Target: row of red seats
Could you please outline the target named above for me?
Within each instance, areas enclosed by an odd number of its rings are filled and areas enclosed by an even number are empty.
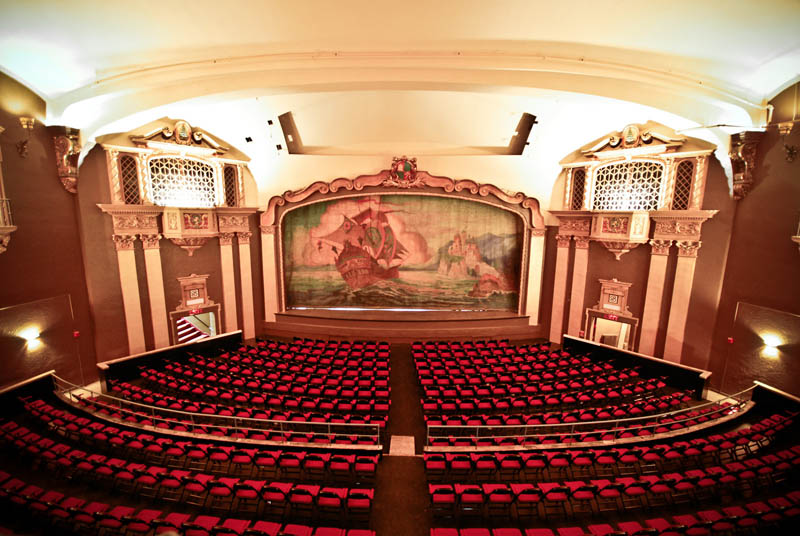
[[[575,410],[575,421],[569,420],[564,422],[600,420],[609,420],[615,418],[624,418],[652,412],[664,412],[676,410],[693,400],[690,394],[682,391],[660,395],[661,389],[655,388],[637,393],[631,392],[624,396],[613,390],[596,390],[588,389],[572,393],[555,393],[538,396],[523,395],[519,396],[465,397],[452,398],[438,397],[420,399],[424,413],[437,415],[456,413],[467,414],[505,412],[512,411],[516,414],[538,413],[544,410],[560,409],[564,411]],[[611,401],[617,401],[620,405],[610,406],[605,405]],[[600,397],[594,398],[599,391]],[[612,394],[609,399],[606,394]]]
[[[139,509],[124,505],[116,505],[69,496],[55,490],[48,490],[12,477],[7,473],[0,471],[0,500],[9,508],[14,507],[25,508],[35,523],[48,526],[59,532],[112,533],[135,535],[161,534],[170,531],[177,531],[186,536],[375,536],[375,532],[368,529],[345,529],[329,527],[312,527],[296,524],[284,524],[262,520],[256,521],[234,518],[224,518],[203,514],[195,516],[178,512],[165,513],[159,510],[149,508]]]
[[[71,436],[87,445],[116,453],[116,455],[157,465],[162,465],[170,469],[185,469],[222,475],[231,475],[255,478],[277,478],[300,481],[334,481],[361,485],[374,483],[379,455],[355,454],[334,454],[327,452],[316,452],[238,448],[230,446],[186,441],[174,442],[168,438],[157,438],[151,435],[107,426],[100,422],[94,422],[82,428],[76,428]],[[0,427],[0,440],[16,446],[19,451],[37,456],[41,454],[51,465],[62,456],[68,457],[56,469],[69,469],[73,464],[68,462],[73,458],[84,460],[90,457],[84,452],[65,444],[56,442],[9,420]],[[92,461],[102,462],[106,456],[95,456]]]
[[[161,371],[151,368],[141,367],[140,376],[159,385],[163,388],[167,388],[177,393],[188,394],[214,399],[219,398],[224,391],[241,390],[251,391],[251,396],[261,396],[266,400],[265,392],[280,395],[311,396],[327,398],[334,401],[341,398],[347,399],[360,398],[375,398],[388,399],[390,394],[390,388],[386,386],[359,387],[347,386],[327,386],[302,382],[285,382],[261,381],[254,379],[246,380],[242,378],[219,377],[213,374],[203,379],[191,378]]]
[[[304,397],[300,398],[288,397],[269,397],[267,401],[286,410],[249,408],[248,402],[221,398],[226,404],[215,404],[171,396],[126,382],[110,381],[111,394],[116,397],[162,408],[193,413],[253,419],[286,421],[295,420],[314,422],[319,422],[385,425],[389,406],[388,401],[370,400],[344,400],[337,403]],[[290,412],[303,412],[301,418]],[[328,409],[342,413],[323,412]],[[365,415],[351,415],[352,412]]]
[[[195,383],[199,382],[207,384],[237,387],[245,389],[255,389],[261,391],[273,391],[279,393],[289,393],[302,394],[307,392],[307,387],[310,383],[310,377],[306,375],[290,373],[290,378],[286,380],[271,380],[253,375],[249,376],[240,373],[236,374],[225,374],[180,363],[172,362],[165,362],[164,368],[177,378],[182,378]],[[312,386],[320,392],[313,391],[315,395],[325,396],[325,390],[353,392],[353,397],[360,396],[355,393],[364,392],[363,397],[376,396],[388,398],[388,377],[379,378],[365,386],[358,386],[358,376],[332,376],[328,378],[335,383],[327,386],[327,381]],[[382,385],[376,385],[379,380]],[[338,394],[335,396],[348,396]]]
[[[444,453],[424,453],[424,462],[428,481],[474,480],[483,482],[498,480],[525,480],[539,481],[546,475],[547,480],[565,476],[584,476],[636,474],[703,467],[707,463],[719,463],[740,460],[767,446],[773,439],[774,435],[764,435],[755,426],[726,433],[684,440],[677,436],[672,442],[653,445],[602,449],[568,450],[543,450],[528,452]],[[792,420],[785,420],[787,426]],[[795,451],[800,454],[800,446]]]
[[[728,534],[732,533],[763,534],[770,530],[791,530],[795,528],[800,511],[800,492],[795,491],[785,495],[738,505],[724,507],[720,510],[703,510],[692,513],[674,515],[670,518],[659,517],[647,519],[643,523],[639,521],[617,521],[615,527],[607,523],[592,524],[586,527],[532,528],[521,529],[513,527],[491,529],[482,527],[462,528],[431,528],[429,536],[678,536],[683,535],[702,536],[710,534]]]
[[[442,375],[437,371],[451,369],[455,372],[472,374],[479,373],[483,374],[494,373],[500,374],[538,371],[540,372],[549,371],[554,373],[566,369],[588,367],[595,371],[611,370],[615,367],[609,363],[600,363],[594,362],[587,356],[583,355],[577,356],[555,354],[530,354],[510,356],[478,356],[446,357],[436,354],[425,354],[417,352],[411,352],[418,372],[436,375]]]
[[[467,398],[504,397],[504,396],[542,393],[540,397],[573,397],[572,402],[590,403],[594,401],[603,403],[609,399],[618,399],[664,388],[667,384],[661,379],[643,379],[630,382],[617,386],[599,385],[590,378],[582,380],[573,380],[568,383],[560,382],[531,383],[519,382],[514,379],[510,382],[501,384],[439,385],[423,385],[423,395],[427,398]],[[579,394],[573,394],[564,391],[585,389],[596,387],[591,393]],[[565,400],[561,403],[569,402]]]
[[[156,500],[194,505],[206,510],[228,512],[235,509],[238,514],[248,513],[257,514],[263,512],[276,516],[303,517],[324,512],[339,514],[339,521],[367,521],[371,510],[373,488],[336,488],[286,482],[270,482],[263,480],[249,480],[232,477],[216,477],[212,475],[133,462],[118,458],[109,458],[101,454],[90,454],[62,443],[55,444],[45,449],[40,442],[28,442],[27,435],[12,443],[16,451],[32,453],[31,449],[19,447],[35,446],[40,449],[33,457],[53,473],[75,480],[89,480],[96,484],[106,484],[116,491]],[[336,497],[336,511],[329,512],[331,493]]]
[[[150,427],[157,432],[191,433],[206,436],[225,438],[288,443],[303,443],[371,446],[379,444],[379,436],[360,433],[358,425],[351,431],[341,434],[331,433],[295,432],[265,429],[216,427],[195,423],[190,420],[169,418],[154,419],[148,414],[123,410],[105,403],[96,403],[87,399],[78,397],[81,404],[91,411],[123,422],[127,424]],[[43,406],[35,408],[40,414],[47,414],[52,426],[66,429],[69,424],[82,427],[92,421],[87,417],[80,417],[64,410],[38,401]],[[303,427],[318,426],[326,430],[331,425],[327,423],[302,424],[308,421],[299,421]],[[26,409],[30,409],[30,404],[26,404]],[[287,421],[287,425],[291,425],[293,421]],[[265,420],[265,425],[271,422]]]
[[[663,434],[683,430],[696,425],[719,419],[738,412],[740,407],[725,402],[666,416],[655,416],[653,420],[634,424],[620,424],[611,429],[574,433],[539,433],[535,435],[494,436],[490,435],[446,436],[435,434],[450,433],[449,429],[437,428],[432,423],[428,422],[428,446],[445,448],[450,447],[496,447],[567,443],[591,443],[599,441],[611,441],[630,438],[648,438],[656,434]],[[484,432],[495,432],[505,430],[499,427],[492,430],[479,429]],[[543,425],[557,424],[554,422]],[[532,426],[542,426],[540,423]]]
[[[315,378],[320,378],[331,382],[330,385],[334,385],[338,378],[348,378],[357,380],[359,384],[368,385],[373,377],[386,379],[389,375],[389,364],[387,360],[344,361],[339,362],[335,361],[328,365],[316,364],[306,364],[287,367],[285,362],[277,360],[268,359],[261,363],[244,364],[230,358],[234,356],[224,354],[216,358],[207,358],[201,355],[189,354],[187,361],[195,366],[218,372],[263,378],[274,380],[291,381],[295,376],[300,374]]]
[[[594,408],[578,409],[571,411],[526,414],[520,411],[530,409],[532,404],[527,397],[519,398],[502,398],[463,400],[444,400],[437,402],[435,412],[431,409],[425,410],[425,401],[423,401],[424,418],[426,423],[431,426],[441,425],[446,426],[492,426],[511,425],[532,426],[549,425],[633,418],[655,413],[663,413],[676,410],[692,400],[688,392],[678,391],[662,395],[644,396],[634,401],[617,405]],[[467,415],[447,415],[451,413],[456,413],[463,404],[467,404],[466,409],[471,410]],[[488,411],[488,413],[476,413],[481,411]],[[506,414],[511,410],[514,414]],[[522,403],[528,405],[523,408]]]
[[[312,366],[322,366],[335,368],[360,366],[377,370],[386,370],[389,365],[389,351],[372,352],[335,350],[295,352],[272,350],[249,351],[240,349],[239,351],[226,351],[212,357],[222,362],[245,365],[262,366],[269,362],[274,363],[274,369],[298,372]]]
[[[703,469],[694,469],[683,472],[603,479],[554,482],[497,484],[428,484],[435,515],[450,517],[469,515],[490,518],[510,518],[514,513],[516,518],[561,516],[572,516],[584,513],[596,515],[608,510],[620,512],[633,509],[670,507],[677,504],[718,499],[723,496],[751,494],[756,488],[768,489],[793,477],[800,467],[800,453],[787,449],[769,457],[759,457]]]

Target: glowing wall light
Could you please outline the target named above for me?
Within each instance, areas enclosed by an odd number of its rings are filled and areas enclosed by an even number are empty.
[[[39,329],[35,327],[29,327],[22,330],[18,333],[19,336],[26,340],[28,350],[33,350],[37,348],[42,345]]]
[[[762,339],[765,345],[761,352],[764,357],[775,358],[779,356],[778,346],[780,346],[784,342],[781,337],[773,333],[766,333],[762,335]]]

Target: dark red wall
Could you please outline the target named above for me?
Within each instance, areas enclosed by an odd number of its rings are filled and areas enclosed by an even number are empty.
[[[782,138],[774,126],[767,129],[758,147],[754,187],[746,197],[736,203],[732,235],[721,300],[714,332],[711,360],[712,384],[724,390],[730,390],[748,379],[758,379],[758,367],[729,365],[725,375],[725,385],[721,385],[725,363],[731,354],[747,355],[736,347],[741,343],[734,338],[733,350],[728,347],[727,338],[733,336],[737,303],[742,302],[796,315],[800,313],[800,253],[796,244],[789,239],[797,232],[800,204],[800,157],[791,163],[786,161]],[[773,100],[776,112],[772,124],[791,119],[795,89],[791,87]],[[775,386],[794,390],[795,394],[800,394],[796,380],[785,368],[785,374],[770,373],[780,384]],[[789,145],[800,147],[800,127],[795,123],[793,131],[784,141]],[[783,353],[781,360],[799,359],[799,353],[796,345]]]
[[[68,296],[68,300],[58,299],[57,314],[52,307],[40,320],[49,319],[61,325],[74,314],[74,321],[69,320],[70,328],[80,332],[77,345],[87,381],[94,381],[95,348],[93,342],[93,329],[84,274],[75,195],[64,190],[57,176],[55,155],[52,138],[41,121],[45,113],[44,102],[23,86],[0,72],[0,123],[6,130],[0,137],[3,160],[2,165],[6,195],[10,199],[15,225],[19,228],[12,235],[8,250],[0,256],[0,307],[13,306],[39,300]],[[47,341],[54,347],[47,350],[57,357],[59,375],[79,370],[74,340],[57,337]],[[26,136],[19,122],[19,116],[32,116],[38,119],[30,138],[27,158],[21,158],[15,144]],[[48,369],[52,363],[48,360],[26,362],[23,366],[26,373],[36,374]],[[0,370],[0,385],[19,374],[5,363]]]

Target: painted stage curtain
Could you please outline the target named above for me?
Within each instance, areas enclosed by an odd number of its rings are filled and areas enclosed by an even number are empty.
[[[286,214],[281,224],[285,300],[286,308],[348,308],[518,311],[523,230],[521,218],[516,214],[491,205],[463,199],[417,195],[374,195],[319,202],[294,209]]]

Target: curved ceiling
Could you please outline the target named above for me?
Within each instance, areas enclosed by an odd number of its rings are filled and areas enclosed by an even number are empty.
[[[540,118],[533,134],[539,139],[571,138],[571,148],[551,157],[556,161],[572,148],[628,122],[654,119],[677,129],[720,124],[736,125],[741,130],[766,123],[768,98],[798,79],[800,71],[800,5],[797,0],[773,0],[765,3],[722,0],[675,0],[669,3],[607,1],[539,1],[383,2],[354,0],[286,2],[243,0],[228,4],[204,0],[166,6],[163,1],[142,0],[132,3],[77,0],[65,4],[33,0],[4,4],[0,21],[0,68],[38,92],[48,103],[48,122],[82,128],[86,139],[166,115],[187,118],[236,144],[257,162],[271,142],[265,122],[291,110],[305,145],[318,154],[488,154],[507,144],[523,111]],[[252,146],[243,145],[245,135],[255,139]]]

